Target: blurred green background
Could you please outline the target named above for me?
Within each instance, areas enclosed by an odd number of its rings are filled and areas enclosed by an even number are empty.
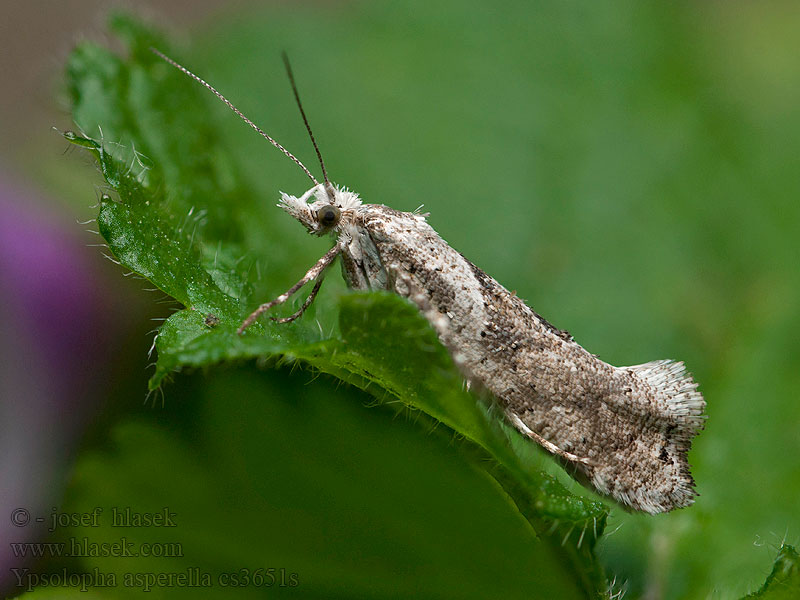
[[[701,496],[694,507],[659,517],[630,515],[615,506],[598,552],[610,576],[634,598],[738,597],[762,584],[781,541],[800,542],[800,270],[798,266],[800,143],[800,10],[795,3],[513,2],[501,3],[405,2],[226,4],[150,9],[161,26],[160,10],[171,16],[170,34],[183,59],[309,165],[315,163],[278,59],[283,48],[291,55],[307,110],[333,180],[357,190],[365,200],[411,211],[424,202],[430,222],[449,243],[604,360],[619,365],[670,357],[685,360],[707,398],[709,419],[690,456]],[[96,265],[91,248],[85,256],[99,310],[114,329],[109,351],[84,366],[91,382],[79,400],[86,415],[70,435],[22,437],[29,454],[47,442],[59,460],[21,472],[49,482],[49,496],[57,499],[66,483],[65,506],[169,506],[182,520],[178,537],[190,550],[181,565],[246,567],[253,558],[298,573],[301,585],[283,591],[307,597],[528,597],[533,591],[566,593],[557,564],[545,565],[522,531],[527,526],[492,482],[466,465],[447,434],[416,415],[376,405],[369,396],[305,372],[258,370],[248,365],[178,376],[166,389],[165,405],[143,405],[150,320],[171,312],[115,268]],[[99,241],[71,222],[90,218],[99,176],[85,155],[63,152],[62,138],[40,134],[48,126],[71,127],[68,114],[48,115],[19,96],[4,112],[3,176],[29,196],[48,196],[40,203],[77,246]],[[257,136],[231,118],[224,142],[267,204],[275,203],[278,189],[297,194],[308,186],[300,173]],[[313,241],[276,209],[274,217],[295,228],[297,275],[319,256],[326,242]],[[56,81],[69,42],[62,37],[59,48],[47,45],[50,70],[23,69],[29,78]],[[74,30],[113,45],[101,32],[105,10],[94,5],[94,28],[73,22]],[[165,568],[164,559],[124,566],[107,558],[101,568],[145,571]],[[0,482],[4,503],[23,506],[30,500],[6,479]],[[580,494],[589,494],[543,458],[542,464]],[[24,393],[2,399],[6,409],[27,402]],[[27,54],[10,51],[4,60],[19,68]],[[114,588],[101,597],[117,597],[127,590]]]

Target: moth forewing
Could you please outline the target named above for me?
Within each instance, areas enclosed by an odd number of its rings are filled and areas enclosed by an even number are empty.
[[[689,505],[695,496],[687,456],[691,440],[703,425],[704,400],[681,363],[661,361],[621,369],[605,363],[579,345],[568,334],[549,324],[517,297],[452,248],[429,226],[422,215],[399,212],[384,206],[364,204],[355,214],[360,248],[371,248],[372,266],[344,252],[356,272],[362,272],[372,288],[384,287],[412,301],[434,328],[468,381],[490,391],[504,408],[514,426],[546,449],[574,466],[575,474],[599,491],[635,509],[655,513]]]

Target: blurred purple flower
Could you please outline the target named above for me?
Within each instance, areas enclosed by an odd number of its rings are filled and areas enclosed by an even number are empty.
[[[13,591],[14,578],[9,569],[30,562],[14,556],[10,543],[40,539],[46,535],[51,507],[58,503],[66,478],[64,473],[78,437],[96,405],[97,394],[92,392],[92,380],[101,371],[110,338],[108,310],[104,311],[97,274],[90,268],[91,252],[54,214],[45,210],[45,203],[30,193],[21,192],[0,176],[0,357],[0,596],[5,589]],[[12,523],[12,512],[20,507],[30,512],[32,521],[26,527]],[[36,517],[42,517],[46,522],[37,524]]]

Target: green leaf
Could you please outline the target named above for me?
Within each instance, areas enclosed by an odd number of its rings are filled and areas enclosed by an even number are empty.
[[[126,60],[89,43],[79,46],[69,59],[68,78],[75,121],[83,134],[65,133],[66,139],[89,150],[96,158],[111,195],[103,196],[97,223],[111,253],[120,264],[143,277],[183,306],[161,326],[155,343],[158,358],[149,389],[156,390],[170,373],[186,368],[256,359],[278,365],[298,361],[368,392],[382,402],[396,402],[420,410],[464,438],[462,456],[487,474],[501,487],[531,526],[530,544],[544,544],[588,597],[601,593],[606,585],[603,570],[594,557],[594,547],[606,523],[607,512],[602,503],[574,495],[540,469],[541,451],[506,424],[492,401],[465,392],[460,375],[424,318],[407,301],[387,293],[320,295],[315,304],[316,311],[287,326],[263,320],[240,337],[234,332],[248,312],[301,268],[292,255],[292,248],[304,242],[300,228],[285,231],[263,212],[250,185],[220,141],[217,127],[230,127],[234,117],[218,108],[206,91],[146,50],[159,36],[129,18],[117,17],[113,24],[131,49]],[[200,472],[187,468],[186,486],[199,485]],[[254,256],[268,257],[269,269],[261,276]],[[170,48],[159,40],[159,48],[169,54]]]
[[[748,595],[744,598],[754,598],[766,600],[788,600],[800,597],[800,556],[793,546],[783,543],[781,547],[775,561],[772,571],[759,591]]]
[[[211,587],[202,587],[203,597],[263,597],[263,592],[315,598],[346,597],[578,598],[585,597],[569,563],[545,541],[532,538],[525,522],[502,502],[487,501],[495,484],[462,458],[472,444],[454,439],[443,427],[431,433],[431,422],[387,418],[388,411],[365,407],[346,388],[332,389],[328,377],[311,381],[283,370],[260,373],[253,369],[226,369],[204,379],[184,378],[173,387],[179,398],[191,404],[183,415],[164,419],[158,426],[139,420],[121,424],[112,431],[106,448],[86,454],[76,470],[69,510],[84,514],[102,507],[98,528],[78,528],[60,532],[69,545],[72,538],[110,547],[124,536],[132,555],[85,557],[84,571],[116,575],[113,597],[140,594],[142,586],[126,586],[123,581],[132,574],[185,573],[194,568],[209,575]],[[258,567],[282,569],[298,575],[299,586],[233,589],[220,586],[220,575]],[[162,513],[167,507],[175,527],[113,527],[112,520],[128,508],[134,512]],[[197,589],[152,585],[155,598],[184,592],[197,594]],[[145,544],[166,550],[177,543],[171,556],[145,556],[137,552]],[[129,523],[117,518],[117,526]]]
[[[693,508],[656,517],[613,511],[613,536],[602,536],[600,559],[634,597],[653,594],[669,598],[705,598],[716,590],[736,598],[758,587],[773,562],[762,546],[800,528],[796,501],[800,488],[797,390],[800,386],[800,272],[797,268],[798,177],[800,79],[792,77],[798,15],[782,4],[632,2],[510,2],[503,5],[408,0],[388,3],[269,3],[258,9],[228,10],[191,35],[197,46],[176,50],[161,40],[154,43],[211,82],[313,169],[316,162],[278,59],[283,48],[291,55],[307,110],[334,180],[352,186],[367,200],[410,211],[424,201],[432,223],[446,240],[605,360],[618,365],[669,357],[686,360],[708,400],[709,426],[696,440],[690,458],[701,495]],[[208,93],[152,58],[140,40],[126,33],[136,60],[122,61],[93,46],[82,46],[84,87],[74,113],[86,136],[99,141],[172,206],[166,211],[200,223],[199,259],[219,289],[249,308],[285,290],[326,250],[327,241],[306,236],[272,205],[279,189],[301,194],[307,184],[301,173]],[[301,342],[340,340],[338,295],[343,284],[332,274],[306,318],[281,332]],[[186,311],[176,332],[184,336],[222,335],[201,312]],[[178,377],[151,422],[198,399],[179,395],[186,378]],[[577,491],[557,465],[532,451],[530,471],[548,470]],[[468,443],[460,448],[484,475],[481,447]],[[158,378],[183,365],[177,353],[171,365],[163,354]],[[189,379],[210,380],[230,368],[227,363]],[[368,390],[390,406],[395,399],[374,382]],[[307,435],[295,428],[286,435],[302,448]],[[57,158],[59,172],[77,161],[46,151]],[[283,365],[283,354],[271,354],[262,364]],[[345,385],[354,404],[366,401],[356,390]],[[421,409],[404,413],[426,425]],[[221,343],[209,348],[222,357],[229,349]],[[94,199],[86,187],[80,206]],[[100,479],[85,482],[101,490]]]

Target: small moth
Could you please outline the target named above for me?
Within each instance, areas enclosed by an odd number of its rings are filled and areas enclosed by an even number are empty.
[[[154,48],[154,53],[210,90],[249,125],[301,167],[315,185],[299,197],[282,193],[279,205],[315,236],[331,235],[336,243],[298,282],[281,295],[255,309],[237,329],[241,335],[259,316],[288,300],[307,283],[315,282],[309,296],[295,314],[275,321],[287,323],[300,317],[318,294],[324,272],[341,256],[345,282],[355,290],[388,290],[410,300],[428,320],[471,386],[492,393],[516,428],[558,458],[575,478],[626,506],[653,514],[691,505],[696,495],[687,457],[693,437],[703,428],[705,401],[682,363],[664,360],[617,368],[599,359],[573,340],[572,335],[551,325],[516,296],[448,245],[426,221],[426,215],[398,211],[382,205],[363,203],[357,194],[331,183],[304,112],[288,60],[283,56],[294,95],[322,168],[322,183],[292,154],[252,122],[211,85]]]

